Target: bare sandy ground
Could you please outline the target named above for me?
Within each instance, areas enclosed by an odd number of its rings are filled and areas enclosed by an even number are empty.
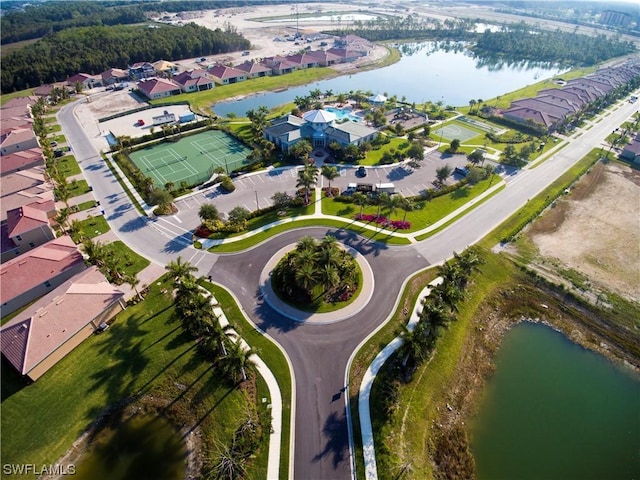
[[[640,205],[640,172],[621,164],[611,163],[603,166],[601,172],[595,171],[591,174],[598,176],[582,180],[593,183],[583,195],[571,196],[561,202],[566,204],[552,209],[542,221],[547,221],[546,232],[537,232],[533,229],[531,236],[542,256],[557,259],[566,266],[586,275],[594,285],[613,290],[640,302],[640,219],[638,212]]]

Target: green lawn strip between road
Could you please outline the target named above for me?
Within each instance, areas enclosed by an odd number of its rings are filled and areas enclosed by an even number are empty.
[[[69,188],[70,195],[69,199],[87,193],[89,193],[91,190],[86,180],[74,180],[68,184]]]
[[[480,195],[488,189],[489,185],[501,181],[496,175],[492,180],[486,179],[473,186],[464,186],[448,194],[433,199],[416,202],[417,209],[406,214],[406,220],[411,222],[411,228],[406,230],[397,230],[398,233],[413,233],[435,223],[473,199]],[[360,207],[354,204],[337,202],[325,197],[322,201],[322,214],[345,217],[345,221],[351,220],[356,214],[360,213]],[[392,220],[403,220],[405,211],[400,210],[391,216],[383,207],[381,214]],[[368,206],[364,208],[364,214],[378,214],[378,206]],[[372,221],[370,225],[375,226]]]
[[[78,212],[88,210],[96,206],[96,201],[88,201],[73,206],[72,208],[74,212]]]
[[[280,480],[288,479],[290,439],[292,386],[289,366],[285,356],[273,342],[251,324],[241,311],[233,296],[224,287],[206,282],[202,285],[214,294],[231,325],[238,333],[258,354],[267,365],[277,380],[279,386],[283,404],[282,421],[282,436],[280,458]]]
[[[360,235],[371,240],[386,244],[401,245],[406,245],[411,244],[409,240],[388,235],[379,232],[375,232],[352,224],[336,220],[328,219],[307,219],[303,220],[299,220],[289,223],[278,225],[236,242],[232,242],[216,246],[210,247],[208,251],[214,253],[228,253],[239,252],[253,247],[277,234],[287,231],[299,228],[312,227],[325,227],[334,228],[338,230],[346,230]]]
[[[71,176],[77,175],[81,173],[80,167],[75,159],[72,155],[67,155],[54,160],[56,169],[61,173],[67,178]]]
[[[101,216],[90,217],[84,220],[79,220],[78,223],[80,229],[77,234],[72,234],[72,238],[75,243],[80,243],[82,238],[87,238],[92,239],[109,231],[110,227],[104,216],[100,215]]]
[[[152,285],[144,301],[120,313],[106,332],[88,338],[35,383],[25,386],[3,359],[2,366],[2,426],[3,440],[0,447],[4,463],[45,465],[55,463],[105,409],[132,398],[142,402],[151,397],[172,406],[168,414],[184,412],[186,416],[199,423],[205,452],[215,452],[215,441],[230,444],[234,431],[241,422],[246,394],[219,382],[219,376],[197,350],[194,342],[186,338],[178,322],[173,317],[172,298],[161,290],[172,290],[167,280]]]
[[[104,245],[108,256],[112,256],[116,257],[121,268],[121,272],[126,275],[136,275],[145,268],[150,265],[150,261],[136,253],[120,240],[118,240]],[[139,289],[143,288],[142,285],[136,287]]]
[[[110,170],[119,183],[124,192],[126,193],[130,200],[137,210],[142,216],[146,216],[146,213],[143,209],[138,201],[134,196],[127,186],[123,181],[119,173],[114,167],[109,159],[103,153],[102,155],[103,159]]]

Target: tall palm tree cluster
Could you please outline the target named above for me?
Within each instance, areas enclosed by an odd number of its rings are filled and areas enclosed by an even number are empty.
[[[247,379],[248,372],[253,370],[255,366],[250,357],[254,352],[249,348],[245,348],[239,340],[235,342],[235,335],[229,326],[223,328],[213,310],[210,298],[199,285],[200,280],[192,274],[198,269],[179,257],[174,261],[169,262],[165,268],[173,280],[175,295],[174,305],[175,315],[181,322],[184,329],[190,337],[196,340],[199,348],[206,358],[212,361],[217,371],[231,384],[236,385]]]
[[[422,301],[422,309],[418,322],[412,331],[405,327],[402,336],[404,340],[400,357],[402,359],[401,366],[407,374],[414,369],[431,354],[438,338],[448,327],[451,322],[455,321],[459,303],[464,299],[466,287],[470,276],[484,261],[478,254],[475,248],[471,248],[460,254],[454,253],[454,259],[439,268],[439,275],[444,279],[441,284],[433,288],[429,296],[424,297]]]
[[[305,236],[298,241],[295,249],[287,254],[276,266],[272,275],[272,286],[285,299],[300,303],[316,302],[320,297],[325,302],[345,301],[356,291],[358,279],[358,269],[354,258],[347,252],[339,247],[335,237],[327,236],[318,243],[313,237]]]
[[[307,163],[303,169],[298,172],[298,177],[296,185],[297,189],[298,188],[304,189],[305,201],[305,205],[309,205],[310,195],[310,189],[315,186],[318,180],[318,169],[315,165],[311,163]]]

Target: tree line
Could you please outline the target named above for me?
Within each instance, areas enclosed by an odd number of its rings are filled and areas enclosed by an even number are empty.
[[[67,29],[88,26],[131,24],[139,23],[147,21],[147,14],[157,12],[174,12],[217,9],[222,8],[239,7],[265,3],[258,0],[222,0],[214,1],[194,0],[165,2],[153,1],[146,2],[132,1],[65,1],[47,2],[40,4],[28,5],[22,10],[9,10],[0,19],[0,41],[2,45],[15,42],[40,38],[46,35]],[[271,3],[283,3],[284,0],[268,2]]]
[[[2,92],[7,93],[57,81],[61,81],[76,73],[98,74],[111,67],[125,69],[132,63],[162,59],[178,60],[182,59],[248,49],[251,42],[236,33],[219,29],[212,30],[191,23],[183,26],[159,26],[153,29],[146,26],[107,26],[74,28],[48,35],[35,43],[4,57],[1,74]]]

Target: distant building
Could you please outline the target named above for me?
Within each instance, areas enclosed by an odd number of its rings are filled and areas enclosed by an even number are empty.
[[[214,82],[206,71],[202,69],[193,69],[195,70],[185,71],[172,77],[172,81],[179,86],[182,91],[186,93],[208,90],[214,88]]]
[[[610,10],[604,10],[600,15],[600,23],[607,25],[614,26],[626,26],[630,24],[632,20],[632,16],[626,13]]]
[[[181,89],[178,85],[168,80],[160,78],[150,78],[141,80],[138,84],[139,91],[145,96],[151,100],[163,98],[179,94],[181,93]]]

